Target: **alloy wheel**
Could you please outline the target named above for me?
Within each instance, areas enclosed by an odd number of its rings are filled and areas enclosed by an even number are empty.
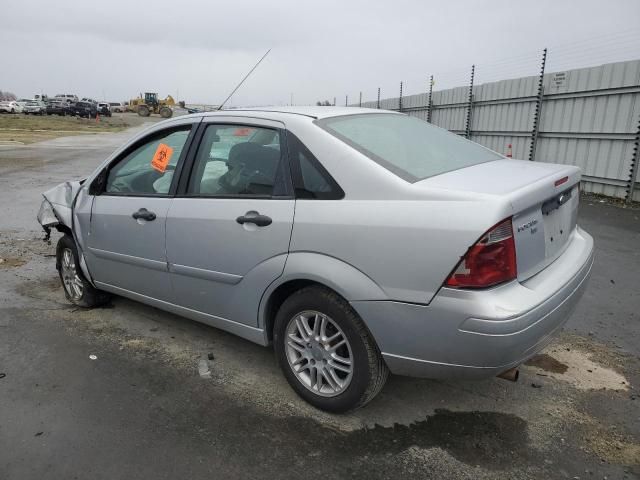
[[[308,389],[318,395],[326,397],[334,397],[343,392],[349,385],[353,376],[353,356],[351,347],[345,334],[339,326],[329,316],[317,311],[302,311],[289,320],[286,330],[286,356],[289,365],[299,381]]]
[[[65,248],[62,253],[61,266],[61,275],[64,288],[67,293],[72,300],[77,301],[81,299],[83,294],[83,283],[78,273],[74,255],[71,249]]]

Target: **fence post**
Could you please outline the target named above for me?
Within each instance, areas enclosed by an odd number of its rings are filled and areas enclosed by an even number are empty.
[[[639,120],[634,145],[630,171],[628,183],[626,191],[626,195],[625,202],[630,204],[633,200],[635,184],[637,180],[640,158],[640,122]]]
[[[345,106],[348,106],[348,95],[346,95],[345,98]]]
[[[427,122],[431,123],[432,115],[432,95],[433,83],[434,83],[433,79],[433,75],[430,76],[429,85],[428,95],[427,114]]]
[[[535,161],[535,156],[539,131],[539,125],[540,121],[544,90],[543,82],[544,78],[546,60],[547,52],[547,48],[544,48],[542,57],[541,70],[539,78],[537,95],[536,106],[534,112],[533,126],[532,130],[529,157],[529,161]]]
[[[380,87],[378,87],[377,98],[377,109],[380,109],[380,97],[381,91]]]
[[[403,83],[401,80],[400,85],[399,104],[398,112],[402,112],[402,107],[403,107],[402,103],[403,87]]]
[[[336,106],[336,98],[334,95],[333,102],[333,106]]]
[[[360,92],[359,97],[359,107],[362,107],[362,92]]]
[[[472,65],[471,72],[469,89],[468,96],[468,101],[466,121],[465,130],[465,138],[469,139],[471,134],[471,125],[473,102],[473,87],[474,81],[475,65]]]

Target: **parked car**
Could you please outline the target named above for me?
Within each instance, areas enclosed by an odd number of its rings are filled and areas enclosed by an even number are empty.
[[[77,102],[73,105],[72,110],[74,115],[82,117],[91,118],[96,118],[98,110],[97,109],[97,104],[94,103],[81,101],[82,102]]]
[[[46,104],[41,101],[31,101],[26,103],[26,104],[23,108],[23,113],[25,114],[44,115],[46,112]]]
[[[55,95],[54,100],[61,101],[62,101],[69,104],[74,103],[78,101],[78,97],[76,95],[72,94],[59,94]]]
[[[116,113],[121,113],[126,112],[126,105],[123,104],[119,102],[111,102],[109,103],[111,112]]]
[[[69,105],[64,99],[59,101],[52,101],[47,103],[46,110],[47,115],[53,115],[53,114],[61,116],[65,116],[72,113]]]
[[[97,104],[98,102],[95,100],[91,98],[87,97],[84,97],[79,101],[84,102],[85,102]]]
[[[23,107],[16,101],[3,101],[1,102],[0,103],[0,113],[22,113],[23,111]]]
[[[97,104],[97,109],[99,114],[104,116],[111,117],[112,115],[110,107],[110,104],[105,102],[101,102]]]
[[[56,227],[64,234],[57,244],[57,266],[67,299],[79,306],[92,307],[108,301],[110,294],[122,295],[228,331],[262,345],[272,345],[287,381],[300,396],[318,408],[339,413],[368,403],[384,385],[388,372],[429,378],[477,378],[508,374],[546,345],[566,321],[583,292],[592,267],[594,245],[592,237],[577,225],[580,171],[573,166],[513,160],[414,117],[389,111],[333,107],[298,107],[269,110],[237,110],[195,114],[155,124],[115,152],[83,182],[68,182],[46,192],[38,217],[45,230]]]

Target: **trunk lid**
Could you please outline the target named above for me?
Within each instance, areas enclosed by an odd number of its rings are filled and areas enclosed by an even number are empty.
[[[518,270],[518,280],[523,281],[541,271],[563,253],[576,226],[579,197],[580,170],[576,167],[572,166],[505,159],[472,166],[426,179],[417,184],[421,186],[456,191],[475,193],[483,197],[495,196],[510,203],[513,214],[512,225],[516,248],[516,258]]]

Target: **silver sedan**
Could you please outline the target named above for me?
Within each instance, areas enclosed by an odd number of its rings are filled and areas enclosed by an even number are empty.
[[[47,231],[54,227],[64,234],[57,244],[57,265],[67,299],[87,308],[106,302],[115,293],[230,332],[265,346],[272,344],[287,381],[300,396],[318,408],[338,413],[367,404],[382,388],[389,373],[436,378],[515,376],[517,366],[543,348],[563,325],[584,290],[593,262],[593,238],[576,225],[580,172],[577,167],[513,160],[416,118],[388,111],[331,107],[235,110],[184,116],[156,124],[116,151],[84,182],[68,182],[45,193],[38,218]]]

